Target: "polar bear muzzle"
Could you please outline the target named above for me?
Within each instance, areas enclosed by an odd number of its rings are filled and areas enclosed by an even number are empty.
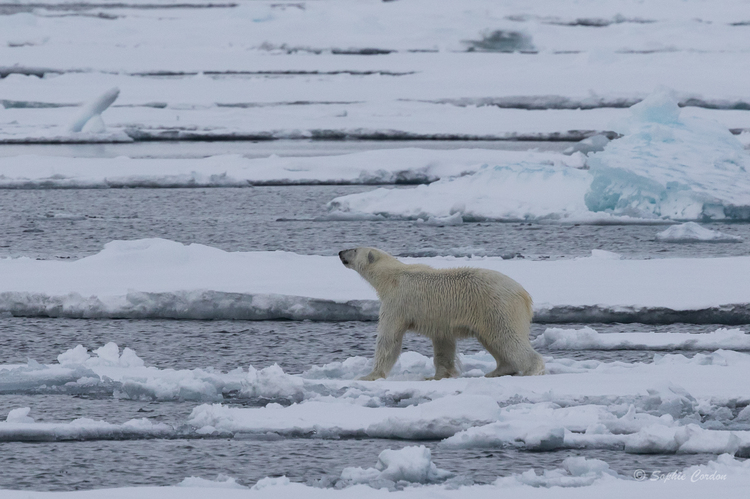
[[[349,249],[340,251],[338,255],[345,267],[351,268],[351,264],[353,263],[356,256],[356,249]]]

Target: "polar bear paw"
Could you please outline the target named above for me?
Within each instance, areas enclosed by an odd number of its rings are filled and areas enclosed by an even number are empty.
[[[364,381],[373,381],[378,379],[382,379],[386,377],[385,375],[373,371],[369,374],[365,376],[358,378],[359,380]]]

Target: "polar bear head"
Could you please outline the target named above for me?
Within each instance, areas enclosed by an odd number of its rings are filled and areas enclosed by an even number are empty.
[[[342,262],[346,267],[354,270],[360,273],[365,270],[366,267],[373,264],[384,256],[390,256],[385,253],[375,248],[363,247],[348,249],[339,252],[339,256]]]
[[[375,248],[365,247],[344,250],[339,252],[339,256],[345,267],[355,270],[366,280],[378,290],[379,286],[378,282],[382,279],[383,273],[392,268],[401,266],[402,264],[389,254]]]

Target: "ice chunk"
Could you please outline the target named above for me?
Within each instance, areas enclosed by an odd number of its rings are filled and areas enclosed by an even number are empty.
[[[58,363],[61,365],[75,365],[84,364],[90,357],[86,348],[85,349],[82,345],[78,345],[74,348],[69,350],[57,356]]]
[[[35,421],[33,418],[28,416],[30,409],[29,407],[25,407],[11,410],[6,418],[6,423],[34,423]]]
[[[594,249],[591,252],[591,258],[601,259],[606,260],[621,260],[623,256],[617,253],[604,250]]]
[[[375,468],[381,471],[381,477],[395,481],[403,480],[411,482],[422,483],[434,482],[452,476],[451,472],[444,470],[438,469],[431,459],[431,450],[421,445],[406,447],[398,451],[390,450],[384,450],[379,456]]]
[[[657,234],[656,239],[660,241],[676,243],[694,243],[698,242],[721,243],[729,242],[734,243],[742,242],[742,238],[707,229],[694,222],[688,222],[683,224],[671,226],[666,230]]]
[[[507,477],[500,478],[494,483],[501,486],[509,486],[520,484],[535,487],[582,487],[591,485],[598,480],[616,478],[617,474],[609,468],[609,464],[597,459],[589,459],[582,457],[569,457],[562,462],[563,469],[544,470],[541,475],[537,475],[533,469],[521,474],[517,474]]]
[[[252,487],[252,490],[260,490],[272,487],[282,487],[290,485],[290,480],[285,475],[280,477],[267,477],[260,480]]]
[[[579,152],[585,155],[594,152],[602,151],[609,142],[610,140],[605,134],[596,134],[581,141],[568,148],[564,152],[564,154],[572,155]]]
[[[350,467],[343,470],[341,474],[341,480],[346,483],[354,484],[361,483],[368,483],[377,487],[381,481],[396,482],[403,481],[422,484],[431,483],[442,481],[453,476],[451,472],[440,469],[432,462],[430,449],[422,445],[405,447],[399,450],[385,450],[380,453],[376,467],[367,469]]]
[[[452,215],[445,217],[429,217],[426,221],[421,219],[417,219],[417,223],[423,223],[426,225],[436,226],[441,227],[446,226],[459,225],[463,224],[463,219],[462,215],[461,211],[457,211]]]
[[[593,180],[586,196],[586,205],[592,211],[644,217],[657,217],[688,220],[703,219],[750,219],[750,156],[739,141],[723,126],[715,122],[696,118],[681,118],[676,99],[668,90],[657,91],[631,108],[631,119],[618,125],[618,131],[625,136],[608,144],[603,151],[592,154],[587,161]]]
[[[176,486],[181,487],[211,488],[234,489],[247,489],[247,487],[237,483],[234,478],[219,473],[215,480],[208,480],[203,478],[191,476],[186,478]]]
[[[87,104],[83,108],[69,126],[69,131],[74,132],[88,131],[94,133],[103,133],[106,129],[101,118],[101,113],[107,109],[117,98],[120,92],[118,88],[112,88]]]

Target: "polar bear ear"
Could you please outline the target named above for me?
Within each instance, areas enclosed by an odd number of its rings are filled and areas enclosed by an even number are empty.
[[[368,255],[368,263],[370,264],[374,263],[374,262],[376,258],[373,252],[369,250]]]

